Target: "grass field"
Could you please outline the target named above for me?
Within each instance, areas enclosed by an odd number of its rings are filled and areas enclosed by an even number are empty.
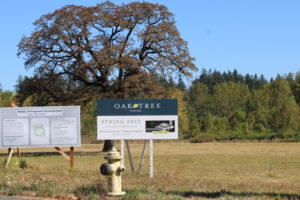
[[[130,172],[129,160],[126,153],[125,163],[127,170],[122,179],[123,189],[128,192],[122,199],[300,199],[300,143],[203,143],[193,144],[185,142],[173,142],[154,141],[154,177],[149,180],[149,153],[147,149],[141,174]],[[29,166],[24,169],[19,168],[18,161],[15,154],[8,170],[0,169],[0,188],[1,194],[12,195],[46,197],[56,199],[110,199],[106,196],[107,188],[106,178],[99,174],[99,166],[105,161],[103,158],[105,154],[101,153],[102,144],[85,144],[80,148],[75,148],[75,165],[73,169],[69,169],[69,162],[65,160],[51,148],[37,149],[21,149],[23,158]],[[137,171],[143,146],[143,142],[130,142],[135,170]],[[6,158],[7,149],[0,149],[2,164]]]

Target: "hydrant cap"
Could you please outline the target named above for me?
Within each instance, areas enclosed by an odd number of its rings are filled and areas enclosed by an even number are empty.
[[[122,157],[118,151],[113,147],[111,151],[107,152],[109,153],[104,157],[106,160],[121,160],[122,158]]]

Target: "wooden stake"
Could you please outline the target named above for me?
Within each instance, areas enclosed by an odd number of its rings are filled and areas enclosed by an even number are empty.
[[[70,167],[73,167],[74,163],[74,148],[72,145],[70,148]]]
[[[6,161],[5,168],[6,170],[8,168],[10,161],[12,157],[13,152],[13,148],[8,148],[8,157]]]
[[[21,149],[17,148],[18,158],[21,159],[21,155],[20,150]]]
[[[70,157],[66,154],[64,153],[62,149],[58,147],[54,147],[58,152],[59,153],[67,160],[70,160]]]

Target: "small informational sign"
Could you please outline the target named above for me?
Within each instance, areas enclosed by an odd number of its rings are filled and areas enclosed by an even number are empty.
[[[69,146],[80,146],[81,142],[80,123],[80,106],[55,106],[51,107],[30,107],[0,108],[0,147],[8,148],[15,147],[46,147]]]
[[[124,140],[147,139],[178,139],[178,106],[177,99],[115,99],[111,100],[98,100],[97,132],[97,140],[119,140],[126,139]]]

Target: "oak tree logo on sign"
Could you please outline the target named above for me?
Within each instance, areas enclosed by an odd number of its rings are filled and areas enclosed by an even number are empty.
[[[117,103],[115,105],[114,103],[114,108],[117,109],[121,109],[130,110],[130,112],[141,112],[143,108],[144,109],[160,109],[161,107],[161,103],[131,103],[123,104],[125,103],[121,104]]]

